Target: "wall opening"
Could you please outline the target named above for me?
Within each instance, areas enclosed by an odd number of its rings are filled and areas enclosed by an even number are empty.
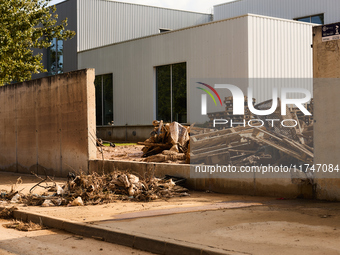
[[[313,23],[323,25],[324,23],[324,14],[316,14],[318,15],[304,16],[306,17],[295,18],[294,20],[302,22]]]
[[[187,79],[186,75],[187,71],[186,62],[182,63],[160,66],[156,67],[156,118],[165,122],[171,122],[176,121],[180,123],[187,123]]]
[[[96,107],[96,125],[98,126],[113,125],[114,118],[113,105],[113,78],[112,74],[107,74],[103,75],[97,75],[95,78],[95,85]]]

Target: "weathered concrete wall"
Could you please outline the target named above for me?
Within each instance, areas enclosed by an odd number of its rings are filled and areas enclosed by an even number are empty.
[[[335,79],[340,77],[340,40],[322,42],[322,26],[313,27],[314,40],[313,38],[314,64],[314,139],[315,159],[314,163],[319,164],[325,164],[340,165],[340,134],[339,130],[340,124],[340,113],[339,115],[340,103],[339,99],[340,93],[340,79]],[[340,201],[340,172],[332,171],[322,172],[315,173],[316,195],[318,199],[335,200]]]
[[[96,150],[95,143],[91,140],[91,136],[95,136],[95,93],[94,82],[95,74],[94,69],[83,70],[6,86],[0,87],[0,170],[25,173],[35,172],[40,174],[44,173],[43,169],[46,169],[49,175],[64,176],[73,169],[88,172],[88,160],[96,157]]]
[[[313,28],[313,74],[314,78],[340,78],[340,40],[336,40],[324,42],[322,42],[322,26],[318,26]]]
[[[331,165],[340,167],[340,134],[339,130],[340,122],[340,113],[339,115],[340,103],[339,99],[340,91],[340,79],[315,79],[314,86],[314,152],[315,156],[314,163],[317,164]],[[332,172],[324,168],[325,172],[322,170],[318,172],[314,173],[316,185],[316,190],[317,198],[322,199],[340,201],[340,172],[334,171]]]

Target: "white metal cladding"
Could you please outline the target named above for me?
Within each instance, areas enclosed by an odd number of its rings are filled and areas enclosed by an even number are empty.
[[[250,87],[253,87],[254,95],[258,103],[272,98],[272,90],[267,88],[271,86],[279,88],[286,87],[298,87],[305,88],[313,92],[311,79],[313,76],[313,50],[311,46],[313,42],[312,24],[293,21],[262,16],[248,15],[248,34],[249,38],[248,45],[248,62],[249,78],[266,78],[269,80],[250,80]],[[301,95],[295,94],[291,94],[292,97],[300,97]]]
[[[155,81],[155,67],[163,65],[185,62],[187,63],[187,86],[189,86],[191,78],[247,77],[247,33],[243,33],[247,28],[247,20],[246,16],[225,21],[197,26],[167,33],[124,42],[96,49],[81,52],[78,54],[79,68],[94,67],[97,74],[113,73],[115,125],[150,125],[155,117],[155,109],[156,101],[155,92],[156,88]],[[188,100],[191,100],[188,88]]]
[[[163,8],[125,3],[107,0],[77,0],[78,8],[78,51],[81,51],[114,43],[159,33],[159,28],[174,29],[179,29],[185,27],[206,23],[211,21],[211,15]]]
[[[254,78],[311,78],[313,73],[312,56],[313,50],[311,46],[313,42],[312,24],[272,18],[263,16],[258,16],[248,15],[249,53],[249,77]]]
[[[114,107],[115,125],[149,125],[155,117],[155,66],[184,62],[187,62],[187,82],[189,87],[191,79],[210,78],[294,78],[298,77],[311,78],[312,53],[309,39],[312,33],[308,29],[311,25],[293,21],[252,15],[246,15],[241,17],[206,24],[120,43],[96,49],[80,52],[78,56],[79,69],[88,68],[95,68],[97,75],[109,73],[113,73],[114,95]],[[256,83],[256,80],[249,80],[249,86],[254,86],[258,103],[271,97],[271,92],[266,85]],[[288,29],[294,29],[299,38],[290,38]],[[297,62],[302,66],[310,66],[297,70]],[[309,83],[304,80],[303,86],[310,88]],[[188,90],[188,101],[193,99]],[[307,54],[304,58],[300,60],[302,54]],[[302,42],[298,44],[294,44],[298,40]],[[268,32],[263,32],[268,29],[272,29]],[[190,122],[190,115],[187,120]]]
[[[339,12],[340,8],[340,0],[239,0],[214,6],[214,20],[220,20],[242,15],[249,13],[288,19],[293,19],[312,15],[324,13],[325,20],[325,24],[335,23],[340,21],[340,16]]]

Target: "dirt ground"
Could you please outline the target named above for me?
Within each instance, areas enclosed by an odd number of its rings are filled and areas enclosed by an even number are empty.
[[[280,198],[240,196],[201,192],[190,192],[191,197],[174,198],[149,202],[130,202],[118,201],[114,203],[94,206],[64,207],[30,207],[20,206],[20,209],[75,221],[129,231],[147,236],[177,240],[223,249],[233,254],[340,254],[340,203],[319,201],[313,201],[296,199],[286,200]],[[3,173],[0,172],[0,190],[10,188],[15,183],[18,176],[22,177],[23,183],[18,186],[26,193],[37,181],[36,177],[32,176]],[[5,234],[0,230],[0,235],[6,238]],[[65,179],[57,179],[61,184]],[[35,193],[43,191],[36,188]],[[16,239],[12,237],[14,244]],[[58,239],[62,243],[64,239]],[[4,241],[0,239],[0,244]]]
[[[97,150],[97,158],[102,160],[104,155],[104,160],[116,160],[131,161],[135,161],[139,162],[143,161],[144,158],[142,158],[143,153],[142,151],[143,145],[122,145],[114,147],[109,147],[105,146],[101,147],[103,151],[103,155],[99,150]]]
[[[102,148],[103,153],[101,153],[98,149],[97,152],[97,159],[103,159],[108,160],[125,161],[129,161],[142,162],[146,159],[142,157],[143,155],[142,148],[145,146],[141,145],[118,145],[120,146],[113,147],[109,147],[105,146],[99,148]],[[178,160],[176,161],[167,161],[163,163],[184,164],[186,160]]]

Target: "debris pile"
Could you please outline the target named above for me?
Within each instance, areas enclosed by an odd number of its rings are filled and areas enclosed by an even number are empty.
[[[17,208],[13,206],[9,208],[4,208],[0,209],[0,219],[9,219],[13,218],[13,214],[16,209],[17,211]]]
[[[20,194],[20,192],[14,191],[9,192],[8,195],[3,196],[3,201],[12,202],[13,198],[17,196],[15,203],[23,203],[27,205],[48,207],[49,206],[73,206],[94,205],[112,202],[115,200],[148,201],[160,198],[170,198],[176,196],[188,196],[188,190],[178,185],[183,183],[186,179],[167,176],[161,179],[153,176],[145,178],[140,178],[133,174],[116,171],[108,174],[102,175],[95,173],[88,175],[81,174],[77,176],[72,173],[69,174],[67,182],[63,185],[54,184],[53,186],[49,186],[47,191],[40,195],[30,193],[29,195]]]
[[[250,111],[248,107],[248,103],[247,102],[248,98],[246,95],[244,98],[244,115],[233,115],[233,97],[226,97],[224,101],[225,105],[225,111],[221,112],[218,112],[208,113],[208,116],[210,120],[209,123],[209,127],[213,129],[213,121],[214,119],[218,119],[233,120],[233,122],[238,123],[242,123],[244,119],[245,120],[247,121],[253,118],[254,117],[252,113]],[[253,98],[252,100],[253,104],[257,101]]]
[[[41,225],[37,224],[36,224],[30,221],[31,222],[26,223],[21,221],[16,221],[16,220],[10,223],[3,224],[3,227],[15,229],[21,231],[34,231],[46,229],[47,228]]]
[[[176,122],[164,124],[162,120],[160,121],[153,121],[154,130],[149,138],[144,142],[139,142],[138,144],[146,146],[142,150],[146,162],[168,162],[183,161],[186,159],[186,155],[188,151],[189,135],[190,130],[189,127],[185,127],[180,124]]]
[[[144,145],[143,152],[144,161],[149,162],[169,162],[201,164],[214,164],[221,163],[239,166],[245,165],[276,164],[282,165],[304,163],[312,164],[314,156],[313,143],[313,119],[312,115],[305,115],[297,108],[290,108],[286,107],[286,115],[281,115],[281,103],[279,98],[276,109],[272,114],[265,116],[257,116],[251,113],[247,105],[247,97],[244,98],[244,103],[245,115],[233,115],[233,97],[226,97],[224,101],[226,107],[224,112],[207,113],[210,119],[208,128],[203,128],[191,126],[187,127],[181,125],[176,122],[163,124],[163,121],[153,121],[154,130],[151,134],[151,137],[144,142],[137,144]],[[258,104],[254,107],[259,110],[266,110],[271,109],[273,102],[269,100]],[[227,121],[229,123],[212,128],[214,119],[223,119],[222,123]],[[308,111],[313,115],[313,99],[306,107]],[[234,124],[230,126],[231,120]],[[256,99],[253,99],[253,105]]]
[[[299,109],[286,109],[287,114],[283,117],[281,114],[280,102],[278,102],[278,107],[274,113],[268,116],[254,116],[255,118],[250,125],[243,125],[235,127],[225,127],[221,130],[191,128],[190,145],[190,162],[196,164],[212,164],[221,163],[233,165],[248,165],[275,164],[282,165],[302,163],[313,164],[314,153],[313,146],[313,121],[311,116],[304,116]],[[272,104],[272,100],[258,104],[255,108],[260,110],[269,109]],[[313,111],[313,100],[306,108],[312,113]],[[281,124],[284,122],[286,127]]]

